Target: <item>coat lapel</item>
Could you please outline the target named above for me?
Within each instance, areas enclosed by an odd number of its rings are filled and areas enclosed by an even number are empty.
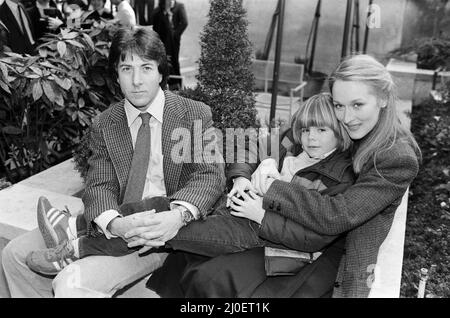
[[[128,125],[124,108],[124,101],[122,101],[114,105],[113,105],[109,116],[106,120],[106,127],[104,128],[105,140],[108,151],[119,181],[121,192],[121,200],[126,185],[133,155],[133,150],[131,134]]]
[[[10,9],[6,2],[4,2],[0,8],[1,11],[4,11],[4,14],[1,15],[4,17],[4,23],[10,28],[14,27],[15,31],[21,34],[23,34],[19,25],[13,14]],[[14,30],[8,30],[11,32]]]
[[[169,91],[165,91],[165,104],[163,113],[162,136],[163,165],[164,173],[164,177],[167,196],[169,196],[177,190],[183,163],[176,163],[171,157],[172,149],[181,141],[178,139],[176,140],[172,140],[172,136],[177,139],[178,134],[173,135],[175,129],[184,128],[185,131],[191,132],[191,124],[183,119],[185,111],[179,97]],[[189,156],[192,148],[191,146],[188,153],[184,153],[185,156]],[[189,142],[191,142],[192,138],[189,138]]]

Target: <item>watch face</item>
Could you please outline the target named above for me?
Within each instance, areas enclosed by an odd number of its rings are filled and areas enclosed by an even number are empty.
[[[191,212],[187,210],[185,210],[181,213],[183,214],[183,221],[186,223],[191,222],[194,218]]]

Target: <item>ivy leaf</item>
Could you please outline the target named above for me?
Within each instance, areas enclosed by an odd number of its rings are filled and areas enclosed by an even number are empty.
[[[83,36],[85,40],[88,44],[93,51],[95,49],[95,45],[90,36],[84,33],[83,32]]]
[[[50,102],[54,103],[55,101],[55,93],[51,85],[48,81],[42,81],[42,84],[43,90],[47,98],[48,98]]]
[[[82,108],[85,106],[85,102],[83,98],[81,96],[78,100],[78,105],[81,109]]]
[[[37,81],[33,86],[32,94],[33,96],[33,100],[36,101],[41,98],[41,97],[43,93],[42,87],[40,81]]]
[[[45,62],[41,62],[40,65],[46,67],[51,68],[57,70],[58,70],[60,69],[47,61],[43,61]],[[45,74],[44,75],[45,77]]]
[[[93,38],[101,33],[101,30],[99,29],[95,29],[94,31],[89,34],[91,38]]]
[[[44,48],[39,48],[39,54],[42,58],[46,58],[48,55],[48,50]]]
[[[26,78],[31,79],[36,79],[40,78],[40,76],[36,74],[29,74],[29,73],[25,75]]]
[[[64,107],[64,99],[61,93],[57,92],[59,93],[55,94],[55,100],[56,104],[62,107]]]
[[[63,38],[67,40],[71,40],[75,39],[78,35],[78,33],[76,32],[71,32],[69,33],[64,35]]]
[[[6,65],[2,63],[0,63],[0,68],[4,78],[7,78],[8,76],[8,71]]]
[[[6,126],[2,128],[2,130],[5,134],[12,135],[18,135],[22,134],[23,131],[19,128],[14,126]]]
[[[108,46],[108,42],[104,41],[100,41],[96,42],[95,46],[98,47],[104,46]]]
[[[72,40],[67,40],[67,42],[74,46],[84,49],[85,49],[85,46],[82,44],[76,41]]]
[[[10,94],[11,94],[11,92],[7,84],[5,83],[1,80],[0,81],[0,87],[5,91]]]
[[[42,70],[35,66],[30,66],[29,69],[33,71],[36,74],[40,76],[43,76]]]
[[[15,57],[19,59],[20,60],[24,59],[23,58],[23,56],[19,54],[12,52],[2,52],[5,54],[11,57]]]
[[[65,42],[63,41],[59,41],[57,44],[57,49],[60,56],[63,57],[65,54],[67,50],[67,47]]]
[[[71,88],[72,84],[71,80],[67,78],[62,79],[57,76],[55,76],[54,80],[59,86],[65,90],[69,90]]]

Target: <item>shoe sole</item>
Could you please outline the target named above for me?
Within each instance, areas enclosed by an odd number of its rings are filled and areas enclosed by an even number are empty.
[[[40,198],[38,205],[37,214],[37,219],[39,228],[42,235],[47,248],[52,248],[56,247],[59,243],[58,240],[58,236],[56,232],[50,222],[50,221],[47,216],[47,215]]]
[[[30,255],[28,255],[26,259],[26,264],[29,268],[29,269],[35,273],[48,276],[56,276],[60,271],[47,272],[42,270],[38,270],[34,269],[29,258]]]

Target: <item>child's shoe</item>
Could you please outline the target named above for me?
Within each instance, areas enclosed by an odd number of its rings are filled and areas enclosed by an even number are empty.
[[[70,213],[66,211],[61,211],[53,207],[50,203],[46,198],[42,196],[38,199],[37,214],[37,219],[39,228],[41,233],[43,237],[47,248],[52,248],[56,246],[64,241],[69,239],[67,232],[69,226],[68,222],[70,215]]]
[[[74,254],[75,254],[74,248],[71,241],[67,240],[59,245],[53,248],[44,249],[44,250],[33,251],[28,254],[26,258],[26,263],[30,269],[37,273],[48,275],[56,275],[65,267],[74,261],[78,259]]]

